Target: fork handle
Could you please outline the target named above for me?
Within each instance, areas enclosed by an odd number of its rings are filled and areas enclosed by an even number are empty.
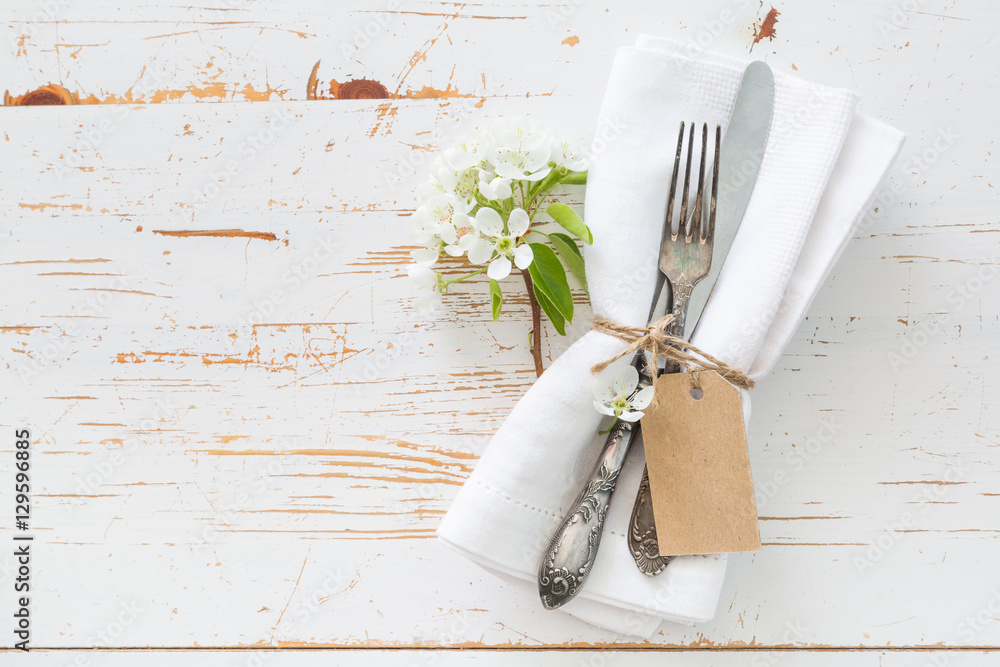
[[[619,419],[610,430],[603,449],[588,479],[585,487],[555,533],[544,555],[538,574],[539,594],[545,609],[556,609],[572,599],[583,586],[592,569],[599,548],[612,495],[632,441],[638,429],[638,424]],[[639,389],[649,386],[653,379],[647,374],[645,354],[639,350],[631,364],[640,371]]]
[[[675,284],[671,282],[671,308],[673,319],[666,329],[666,333],[674,337],[680,337],[684,335],[686,317],[688,304],[693,289],[693,285],[687,285],[677,280]]]

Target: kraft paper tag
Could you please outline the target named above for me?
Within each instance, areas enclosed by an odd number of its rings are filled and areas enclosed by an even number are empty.
[[[654,400],[644,412],[641,426],[660,553],[664,556],[759,551],[761,547],[752,479],[739,391],[714,371],[663,374],[656,380]]]

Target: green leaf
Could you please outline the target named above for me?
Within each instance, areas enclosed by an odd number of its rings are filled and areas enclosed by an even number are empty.
[[[575,241],[570,237],[564,234],[558,233],[551,233],[549,237],[558,254],[561,258],[563,263],[569,270],[581,283],[585,291],[589,292],[586,279],[584,262],[582,254]]]
[[[503,300],[501,289],[498,282],[496,280],[490,279],[489,283],[491,299],[492,316],[494,322],[498,321],[502,306]]]
[[[536,292],[540,292],[567,321],[571,321],[573,316],[573,302],[565,271],[551,247],[541,243],[529,243],[533,253],[533,259],[529,267],[529,272]]]
[[[585,185],[587,182],[588,172],[587,170],[579,172],[570,172],[561,179],[561,183],[567,185]]]
[[[536,299],[546,315],[552,322],[555,328],[560,335],[565,335],[565,319],[537,287],[537,283],[534,290]]]
[[[572,234],[583,240],[589,245],[593,245],[593,237],[591,232],[576,212],[567,205],[559,203],[553,203],[547,207],[546,213],[554,219],[561,226]]]

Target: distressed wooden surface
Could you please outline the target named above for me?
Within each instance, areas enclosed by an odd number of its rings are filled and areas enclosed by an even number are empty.
[[[508,4],[233,2],[194,6],[67,4],[5,3],[0,12],[9,39],[0,84],[16,96],[52,81],[87,101],[177,104],[105,104],[0,111],[0,334],[3,426],[29,425],[35,434],[35,647],[472,648],[479,661],[532,660],[510,648],[680,648],[712,651],[670,653],[681,664],[936,664],[991,664],[997,655],[946,648],[999,648],[1000,422],[995,414],[998,330],[996,136],[1000,7],[990,2],[922,2],[914,11],[868,2],[781,5],[773,39],[753,40],[769,7],[741,2]],[[910,138],[885,192],[819,296],[777,368],[755,391],[750,440],[765,549],[733,558],[717,618],[694,629],[665,624],[654,641],[639,643],[542,609],[440,546],[432,533],[491,434],[534,379],[526,350],[527,303],[511,293],[504,319],[494,325],[483,302],[485,284],[472,281],[449,296],[447,317],[428,321],[416,317],[405,271],[411,194],[428,154],[480,119],[524,113],[586,140],[592,129],[613,52],[643,31],[666,34],[861,92],[863,110],[907,131]],[[318,59],[316,97],[332,98],[348,80],[378,81],[389,100],[307,100],[306,81]],[[339,651],[324,656],[395,663],[453,660],[462,653]],[[0,614],[10,613],[12,557],[0,549]],[[575,664],[605,657],[559,652],[544,658]],[[623,653],[606,659],[639,665],[659,658]],[[11,483],[0,480],[0,507],[12,507]],[[568,344],[547,332],[548,358]],[[57,651],[38,659],[68,664],[72,654]],[[129,656],[88,653],[109,666]],[[244,653],[200,658],[244,663]],[[829,647],[856,648],[856,653],[801,652]],[[375,34],[367,45],[352,43],[366,29]]]
[[[138,660],[151,667],[165,667],[193,659],[209,667],[228,666],[235,664],[316,667],[355,661],[382,667],[412,667],[416,665],[497,665],[508,661],[513,664],[543,664],[555,667],[658,667],[666,663],[679,667],[767,667],[780,664],[785,667],[933,667],[939,665],[961,665],[967,667],[987,667],[994,664],[995,656],[983,651],[871,651],[867,652],[853,651],[671,651],[666,655],[634,652],[550,651],[543,655],[538,651],[508,650],[501,651],[444,650],[432,653],[408,650],[386,651],[323,650],[304,652],[253,650],[239,652],[145,651],[141,653],[100,653],[80,651],[38,651],[30,656],[15,653],[9,663],[18,667],[29,664],[50,667],[81,664],[102,667],[128,667]]]

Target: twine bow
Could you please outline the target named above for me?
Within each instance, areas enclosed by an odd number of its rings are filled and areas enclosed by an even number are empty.
[[[701,350],[690,343],[666,333],[666,328],[675,319],[671,313],[645,327],[634,327],[626,326],[602,317],[596,317],[592,329],[610,335],[629,344],[622,352],[605,361],[594,365],[590,370],[594,373],[599,373],[619,359],[640,350],[648,351],[652,357],[652,368],[656,369],[660,358],[677,363],[687,371],[698,370],[714,371],[733,385],[745,389],[751,389],[755,383],[740,370],[729,365]]]

